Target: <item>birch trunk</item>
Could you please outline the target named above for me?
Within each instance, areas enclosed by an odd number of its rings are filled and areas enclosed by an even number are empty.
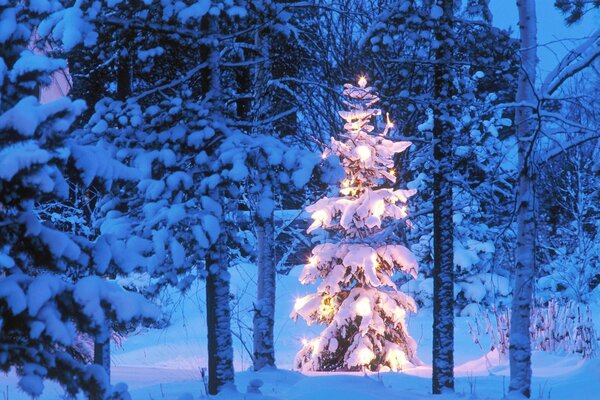
[[[519,168],[517,200],[517,236],[511,319],[509,356],[510,360],[510,378],[509,393],[529,397],[531,393],[531,347],[529,331],[532,294],[535,270],[534,266],[535,226],[533,207],[533,170],[531,161],[528,156],[531,150],[534,129],[533,112],[531,107],[520,107],[516,109],[515,119],[518,142],[518,156]],[[537,37],[535,0],[517,0],[519,14],[521,67],[519,77],[516,102],[534,104],[536,100],[534,90],[535,76],[537,61]]]
[[[438,22],[435,37],[441,46],[436,50],[437,64],[434,71],[434,99],[435,103],[433,132],[434,144],[434,157],[436,167],[433,184],[434,254],[433,339],[432,393],[437,394],[454,390],[453,358],[454,346],[454,310],[453,209],[453,193],[451,179],[452,172],[453,136],[454,129],[448,115],[453,88],[452,77],[453,73],[449,64],[452,58],[453,38],[452,24],[453,12],[453,0],[443,0],[435,2],[441,5],[443,14]]]
[[[264,218],[260,216],[256,218],[255,227],[258,251],[258,268],[257,297],[255,305],[253,324],[254,368],[257,371],[265,367],[271,366],[275,366],[273,337],[274,329],[275,296],[276,292],[276,275],[274,255],[274,223],[273,212],[268,217]]]

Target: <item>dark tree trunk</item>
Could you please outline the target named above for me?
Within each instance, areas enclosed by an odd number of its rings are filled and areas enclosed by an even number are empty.
[[[118,61],[116,81],[117,83],[117,98],[120,100],[125,100],[132,94],[132,67],[129,53],[124,50],[125,54],[119,57]],[[109,337],[105,342],[94,342],[94,363],[102,366],[110,379],[110,359],[111,355],[110,350],[110,334]],[[125,38],[126,43],[130,39],[130,35],[126,33]]]
[[[433,356],[432,389],[433,395],[454,390],[453,358],[454,346],[454,295],[453,291],[454,279],[453,240],[453,194],[451,181],[454,128],[449,117],[451,96],[453,90],[452,73],[450,62],[452,58],[452,32],[453,0],[438,0],[436,3],[443,8],[443,14],[439,19],[435,36],[440,45],[436,52],[437,63],[434,72],[434,124],[433,129],[435,169],[433,186],[434,254],[433,342]]]
[[[232,339],[231,328],[230,287],[228,267],[227,230],[225,223],[226,212],[222,212],[220,216],[220,234],[206,256],[206,269],[207,273],[206,282],[207,324],[208,348],[208,390],[211,395],[217,394],[224,386],[233,385],[234,380]],[[210,88],[208,94],[212,100],[212,113],[215,119],[219,120],[223,107],[221,100],[222,92],[221,85],[220,52],[217,40],[208,54],[208,64]],[[227,204],[225,192],[221,187],[212,191],[215,201],[223,205]],[[209,35],[215,35],[219,33],[219,27],[216,18],[210,18],[208,28]]]
[[[215,395],[226,385],[233,384],[234,378],[232,340],[230,322],[230,288],[226,248],[223,233],[207,258],[206,298],[207,312],[208,352],[208,390],[210,395]]]

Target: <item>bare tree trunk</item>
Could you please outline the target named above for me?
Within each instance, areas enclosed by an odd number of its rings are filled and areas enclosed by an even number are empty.
[[[529,154],[531,154],[534,134],[533,108],[525,106],[517,108],[515,118],[517,131],[519,168],[517,201],[517,236],[515,260],[516,261],[513,288],[509,353],[510,363],[510,379],[509,392],[529,397],[531,393],[531,346],[529,333],[533,283],[535,271],[535,225],[533,207],[533,184],[534,180],[532,164]],[[537,60],[537,36],[535,0],[517,0],[519,14],[521,67],[519,77],[516,102],[534,104],[536,101],[534,89]]]
[[[255,227],[258,251],[258,259],[257,266],[258,268],[257,297],[255,305],[253,324],[254,366],[254,370],[259,370],[268,366],[275,366],[274,347],[274,321],[276,285],[276,275],[274,255],[274,223],[273,214],[271,211],[270,215],[265,217],[258,215],[255,221]]]
[[[230,321],[231,317],[230,302],[230,287],[227,257],[227,249],[224,242],[226,236],[223,232],[207,258],[206,299],[207,313],[208,349],[208,390],[211,395],[217,394],[223,387],[234,382],[233,357],[233,351]]]
[[[433,97],[435,102],[433,134],[434,142],[434,156],[436,168],[433,182],[434,256],[433,337],[433,348],[432,393],[437,394],[454,390],[454,357],[454,300],[453,203],[453,193],[451,179],[452,170],[453,136],[454,129],[449,114],[451,98],[453,87],[451,66],[453,33],[452,29],[453,7],[453,0],[438,0],[433,7],[441,7],[443,13],[438,22],[435,36],[440,45],[436,52],[437,64],[434,71],[434,92]]]
[[[103,342],[97,342],[99,341],[94,342],[94,364],[100,365],[106,372],[106,373],[110,381],[110,335],[107,340]]]

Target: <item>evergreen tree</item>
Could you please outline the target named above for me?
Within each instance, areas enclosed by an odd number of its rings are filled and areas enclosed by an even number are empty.
[[[317,338],[305,342],[296,359],[296,367],[305,370],[380,370],[384,368],[398,370],[407,365],[419,363],[416,354],[416,344],[408,333],[405,321],[406,312],[416,312],[415,303],[411,297],[397,290],[392,278],[397,271],[416,277],[418,267],[415,257],[408,249],[400,244],[396,233],[401,224],[408,223],[405,202],[416,190],[389,189],[382,185],[386,182],[395,183],[396,179],[393,169],[393,156],[405,150],[411,142],[391,140],[387,137],[393,125],[388,119],[383,131],[371,135],[376,128],[370,121],[382,111],[373,107],[379,100],[367,83],[365,78],[361,76],[358,87],[346,83],[344,93],[350,111],[339,112],[345,123],[341,141],[331,138],[331,151],[340,158],[345,171],[345,179],[341,182],[340,197],[325,197],[307,208],[313,220],[309,233],[321,228],[331,234],[328,242],[316,246],[300,277],[302,284],[320,280],[317,292],[298,299],[291,315],[294,319],[301,315],[308,323],[322,323],[328,326]]]
[[[37,98],[39,88],[48,84],[51,73],[66,67],[66,61],[45,55],[50,32],[59,29],[73,32],[75,22],[65,17],[66,11],[58,1],[45,2],[19,2],[13,6],[0,2],[0,148],[0,337],[0,370],[7,371],[14,367],[20,378],[19,387],[33,397],[41,395],[46,379],[58,381],[70,396],[83,392],[86,396],[96,398],[117,398],[128,397],[123,386],[111,391],[108,375],[102,367],[88,364],[76,356],[77,338],[82,335],[101,341],[109,339],[113,325],[124,329],[140,321],[157,319],[160,313],[140,295],[125,291],[114,279],[102,279],[102,275],[113,277],[127,272],[120,263],[111,261],[112,256],[128,259],[133,255],[106,247],[105,237],[93,237],[43,212],[49,204],[62,204],[73,194],[66,177],[73,166],[77,176],[100,180],[108,189],[114,179],[131,176],[132,171],[99,151],[73,143],[70,134],[70,126],[85,108],[85,102],[64,97],[42,105]],[[60,42],[65,49],[78,44],[63,37]]]

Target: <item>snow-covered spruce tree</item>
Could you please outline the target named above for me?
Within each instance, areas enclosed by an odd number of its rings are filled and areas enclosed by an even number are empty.
[[[307,232],[322,228],[330,234],[328,242],[316,246],[300,277],[302,283],[320,282],[316,293],[297,299],[291,317],[301,316],[309,323],[324,323],[328,327],[315,339],[304,342],[295,362],[296,367],[303,370],[380,370],[385,369],[398,370],[417,362],[415,341],[409,336],[405,322],[406,312],[416,312],[416,305],[411,297],[397,290],[392,277],[398,271],[416,277],[418,265],[411,251],[400,244],[396,233],[406,221],[407,213],[404,204],[416,191],[384,188],[385,182],[395,183],[396,178],[392,169],[394,155],[405,150],[411,143],[404,141],[395,142],[385,137],[393,126],[388,120],[382,132],[371,134],[377,127],[371,124],[372,118],[381,114],[381,110],[372,107],[379,99],[367,85],[366,78],[360,77],[358,87],[347,83],[344,91],[350,111],[339,112],[345,122],[341,141],[331,138],[331,151],[340,157],[346,175],[340,186],[340,197],[324,197],[306,209],[314,220]]]
[[[70,397],[82,392],[89,398],[128,398],[122,387],[112,390],[106,373],[101,366],[86,364],[73,355],[77,336],[82,333],[97,340],[106,340],[110,334],[110,325],[128,326],[135,321],[158,318],[158,310],[149,304],[139,295],[127,292],[113,280],[97,277],[113,267],[107,258],[101,242],[94,241],[77,231],[67,230],[61,223],[45,217],[41,212],[46,204],[64,201],[70,194],[66,171],[76,153],[75,146],[70,140],[70,126],[85,107],[84,102],[66,97],[41,105],[37,97],[39,87],[49,83],[50,74],[66,66],[66,62],[29,50],[32,46],[43,49],[48,39],[41,26],[59,25],[73,30],[72,21],[63,20],[60,1],[44,2],[18,2],[13,6],[0,1],[0,141],[0,296],[0,369],[5,372],[13,368],[20,377],[19,387],[34,398],[42,393],[45,380],[55,380],[63,386]],[[97,158],[78,168],[80,174],[96,174],[89,167]],[[114,164],[102,159],[105,182]],[[128,169],[120,165],[122,173],[127,173]]]

